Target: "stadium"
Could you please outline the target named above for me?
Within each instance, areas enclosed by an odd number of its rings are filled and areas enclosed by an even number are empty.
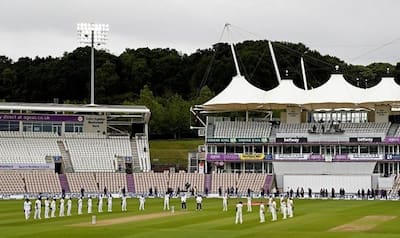
[[[0,103],[0,184],[1,208],[0,223],[6,227],[4,237],[40,236],[49,235],[85,237],[89,236],[106,237],[117,234],[126,237],[164,236],[169,237],[185,237],[189,234],[195,237],[217,235],[223,237],[248,237],[260,235],[297,235],[311,237],[353,237],[356,231],[359,237],[395,237],[399,231],[396,211],[399,206],[400,134],[400,87],[389,73],[378,85],[368,88],[355,87],[347,82],[337,66],[327,83],[310,90],[298,88],[287,75],[282,79],[278,76],[279,85],[268,92],[253,86],[241,75],[232,43],[232,52],[237,74],[222,92],[201,105],[193,105],[191,112],[197,123],[193,127],[204,140],[196,152],[188,154],[188,171],[166,170],[158,173],[152,170],[149,137],[150,110],[144,106],[48,104],[26,103]],[[23,199],[73,199],[73,216],[48,219],[24,219],[21,210]],[[266,214],[268,222],[259,224],[258,206],[264,201],[271,208],[271,200],[294,198],[296,206],[295,216],[286,220],[279,218],[278,222],[269,222],[270,215]],[[89,212],[76,216],[76,202],[82,198],[85,203],[93,198],[98,207],[103,197],[113,197],[112,212]],[[252,198],[255,211],[244,214],[244,222],[241,227],[234,225],[235,207],[247,198]],[[146,211],[137,211],[137,198],[146,197]],[[227,212],[220,211],[223,196],[229,196],[229,207]],[[180,209],[182,195],[188,196],[188,209]],[[161,208],[166,196],[171,200],[171,209]],[[203,209],[195,208],[199,196],[205,199]],[[128,213],[119,207],[128,197]]]

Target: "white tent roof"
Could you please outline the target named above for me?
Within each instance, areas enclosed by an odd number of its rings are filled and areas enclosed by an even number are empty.
[[[361,102],[362,98],[366,90],[352,85],[345,80],[342,74],[332,74],[329,80],[324,84],[317,88],[307,91],[308,98],[307,103],[307,107],[312,108],[357,108]]]
[[[282,80],[280,84],[274,89],[267,91],[262,90],[252,85],[242,76],[238,76],[234,77],[228,86],[219,94],[201,106],[202,109],[209,110],[227,111],[234,110],[238,111],[243,110],[280,109],[285,108],[289,105],[297,105],[307,109],[315,109],[328,108],[332,109],[339,108],[372,108],[378,104],[389,104],[393,107],[400,107],[400,86],[395,82],[393,78],[383,78],[379,84],[366,90],[352,85],[345,80],[342,74],[333,74],[327,82],[319,87],[308,91],[299,88],[294,85],[292,80]]]
[[[228,86],[221,92],[213,98],[207,102],[201,105],[209,110],[247,110],[255,110],[261,107],[265,102],[265,91],[256,87],[251,84],[242,76],[234,76]]]
[[[383,77],[379,83],[375,86],[365,90],[366,92],[364,96],[363,97],[362,104],[366,106],[369,106],[375,104],[399,104],[400,102],[400,87],[395,81],[393,77]]]
[[[269,91],[264,92],[265,97],[264,103],[264,107],[270,109],[286,108],[287,105],[301,105],[307,102],[308,97],[307,92],[303,89],[299,88],[294,84],[292,79],[282,79],[280,84],[276,87]]]

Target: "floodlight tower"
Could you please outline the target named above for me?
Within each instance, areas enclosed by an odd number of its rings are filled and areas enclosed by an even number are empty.
[[[95,105],[94,96],[94,47],[106,44],[108,34],[109,30],[109,25],[107,24],[82,23],[77,24],[78,39],[79,43],[92,45],[91,46],[91,92],[90,105]]]

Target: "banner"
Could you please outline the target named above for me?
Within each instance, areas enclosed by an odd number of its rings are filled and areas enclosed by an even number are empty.
[[[323,156],[320,154],[310,154],[308,158],[308,160],[325,160]]]
[[[207,154],[207,161],[236,161],[240,160],[240,158],[238,154]]]
[[[233,142],[235,141],[231,142],[231,139],[229,138],[207,138],[207,143],[235,143]]]
[[[0,164],[0,170],[54,170],[55,167],[54,164],[50,163],[45,163],[41,164],[39,163],[35,164],[33,163],[31,164]]]
[[[305,137],[297,137],[293,138],[276,138],[276,142],[279,143],[303,143],[307,142],[307,138]]]
[[[400,145],[400,137],[385,137],[384,140],[385,143],[399,143]]]
[[[349,142],[353,142],[368,143],[377,142],[381,142],[381,138],[379,137],[350,137],[349,140]]]
[[[0,114],[0,121],[58,121],[79,122],[83,122],[84,120],[84,116],[80,115],[59,115],[31,114]]]
[[[350,159],[347,154],[338,154],[336,155],[335,155],[333,159],[336,160],[349,160]]]
[[[207,143],[265,143],[269,142],[269,139],[267,138],[207,138]]]
[[[236,143],[264,143],[269,141],[268,138],[236,138]]]
[[[263,160],[265,158],[265,154],[259,153],[255,154],[240,154],[240,160]]]
[[[400,154],[386,154],[386,159],[389,160],[400,160]]]

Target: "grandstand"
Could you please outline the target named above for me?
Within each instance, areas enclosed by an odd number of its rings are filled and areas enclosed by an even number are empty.
[[[390,77],[383,78],[379,84],[369,89],[362,89],[348,83],[339,72],[334,72],[326,84],[311,90],[297,88],[290,79],[283,79],[275,89],[264,91],[253,86],[240,74],[234,77],[231,82],[224,90],[204,104],[194,106],[191,111],[201,125],[192,128],[205,132],[205,156],[193,158],[190,164],[199,163],[198,169],[212,174],[212,192],[216,193],[220,187],[235,187],[242,195],[249,188],[253,190],[263,188],[267,190],[274,188],[284,192],[301,188],[316,192],[323,188],[338,190],[343,187],[348,193],[355,193],[361,189],[389,190],[395,195],[400,188],[399,181],[391,178],[400,174],[400,115],[398,111],[400,103],[400,86]],[[271,110],[279,110],[279,114],[273,114]]]

